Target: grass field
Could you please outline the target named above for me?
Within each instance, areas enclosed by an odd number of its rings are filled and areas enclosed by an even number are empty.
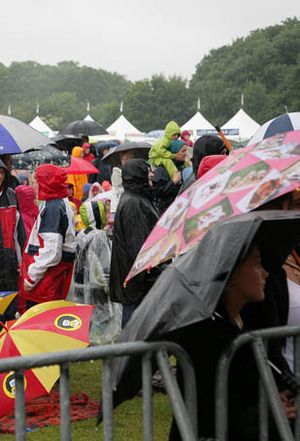
[[[115,410],[114,415],[115,430],[114,435],[115,441],[143,441],[142,422],[142,398],[136,397],[135,399],[125,402]],[[101,362],[82,362],[71,365],[71,393],[83,392],[88,394],[89,398],[94,400],[98,400],[100,395],[101,373]],[[171,418],[171,408],[167,396],[160,393],[155,393],[153,397],[154,441],[167,441]],[[103,429],[101,424],[96,432],[95,425],[95,418],[72,423],[72,441],[78,441],[103,440]],[[60,441],[60,435],[59,426],[51,426],[26,434],[26,439],[32,441]],[[0,441],[13,441],[15,438],[11,435],[0,434]]]

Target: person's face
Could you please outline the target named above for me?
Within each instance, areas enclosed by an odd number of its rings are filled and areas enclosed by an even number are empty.
[[[93,186],[91,190],[92,195],[95,196],[100,193],[100,188],[97,186]]]
[[[103,153],[103,157],[104,156],[109,153],[109,148],[103,148],[102,153]]]
[[[73,197],[74,193],[74,191],[73,187],[69,186],[71,187],[67,187],[67,193],[68,197]]]
[[[171,136],[172,141],[173,140],[177,140],[179,138],[180,134],[178,133]]]
[[[187,152],[187,147],[188,146],[184,145],[183,146],[179,151],[176,156],[176,159],[180,161],[185,161]]]
[[[149,166],[148,175],[148,182],[150,187],[153,187],[153,178],[154,174]]]
[[[128,160],[133,159],[134,159],[134,152],[132,150],[128,150],[130,151],[120,152],[120,160],[122,167]]]
[[[231,287],[241,296],[244,304],[262,301],[264,300],[264,291],[266,279],[268,275],[267,271],[263,267],[261,261],[261,255],[259,249],[255,246],[254,246],[244,260],[234,271],[231,279],[229,283],[229,291]]]
[[[1,168],[0,169],[0,188],[1,188],[4,182],[5,178],[5,169]]]

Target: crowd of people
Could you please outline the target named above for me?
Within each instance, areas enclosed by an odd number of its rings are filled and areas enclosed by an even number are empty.
[[[121,166],[113,168],[100,160],[110,149],[104,145],[98,156],[86,138],[82,145],[73,148],[72,156],[94,163],[100,172],[95,175],[68,175],[63,167],[42,163],[34,172],[34,185],[29,184],[28,175],[13,175],[10,155],[0,156],[0,291],[18,291],[18,305],[12,310],[8,309],[0,321],[13,319],[34,304],[57,299],[66,299],[70,291],[83,302],[103,304],[103,296],[122,305],[122,327],[124,328],[134,312],[143,301],[169,262],[141,273],[125,284],[123,283],[147,237],[163,213],[176,198],[180,194],[230,153],[231,146],[223,135],[203,135],[193,143],[189,131],[182,132],[176,122],[172,121],[166,125],[164,136],[152,145],[146,159],[135,158],[134,149],[123,153],[120,159]],[[225,301],[219,309],[215,320],[207,323],[207,330],[201,329],[203,341],[201,345],[205,346],[205,335],[210,334],[214,342],[215,351],[210,363],[216,363],[216,358],[242,329],[254,329],[287,324],[290,318],[294,325],[298,317],[289,313],[289,298],[293,295],[293,305],[299,308],[300,303],[295,293],[299,291],[300,279],[300,259],[296,249],[288,259],[280,272],[268,275],[261,265],[259,246],[255,243],[244,260],[237,266],[227,289]],[[205,375],[195,340],[195,329],[191,327],[181,339],[182,344],[190,354],[197,370]],[[284,349],[282,343],[270,345],[271,360],[283,370],[293,371],[289,354],[287,363],[283,353]],[[295,210],[299,208],[299,193],[295,192],[272,202],[268,208]],[[278,381],[284,408],[291,421],[295,416],[295,406],[290,392]],[[211,436],[210,415],[199,405],[199,415],[205,414],[206,429],[199,435]],[[173,426],[170,440],[180,439],[177,429]],[[207,386],[199,382],[198,387],[200,395]],[[213,395],[213,384],[205,393]],[[87,294],[84,286],[90,287]],[[220,347],[215,345],[218,340]]]

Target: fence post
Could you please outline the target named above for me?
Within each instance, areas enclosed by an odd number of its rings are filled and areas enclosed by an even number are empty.
[[[144,441],[153,441],[153,429],[152,406],[152,365],[151,361],[152,357],[152,353],[148,353],[143,356],[142,365],[142,373],[143,395],[143,414],[144,436]]]
[[[15,372],[15,386],[16,390],[15,401],[15,423],[16,441],[24,441],[25,439],[25,393],[24,386],[25,382],[24,377],[24,371],[20,369]]]
[[[274,420],[282,440],[283,441],[294,441],[293,435],[289,424],[284,412],[283,408],[278,392],[273,375],[269,366],[267,362],[267,357],[265,352],[263,343],[261,338],[257,338],[251,343],[261,380],[265,389],[265,390],[272,399],[270,402],[270,407],[274,417]]]

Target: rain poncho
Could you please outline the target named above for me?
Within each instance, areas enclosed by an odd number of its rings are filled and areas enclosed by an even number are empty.
[[[172,140],[172,136],[178,134],[180,137],[180,128],[176,122],[172,121],[166,125],[165,130],[164,136],[155,142],[152,146],[149,152],[149,160],[150,164],[156,167],[162,165],[166,168],[170,177],[172,178],[177,169],[173,161],[175,154],[170,151],[169,147]]]
[[[81,303],[96,305],[95,311],[92,318],[92,325],[90,335],[91,343],[102,344],[111,342],[117,337],[121,330],[121,320],[122,310],[121,305],[110,302],[109,289],[109,279],[111,255],[110,244],[105,232],[90,226],[84,230],[80,231],[76,238],[77,250],[73,281],[68,299],[74,301]]]
[[[21,273],[21,280],[20,295],[25,299],[40,303],[51,300],[64,299],[67,295],[71,280],[75,253],[75,239],[74,216],[67,197],[66,173],[64,169],[55,165],[45,164],[36,168],[36,177],[38,184],[38,199],[43,201],[37,218],[33,227],[23,254]]]
[[[78,174],[80,175],[73,174],[69,174],[67,177],[67,183],[72,184],[73,184],[74,188],[74,197],[77,199],[81,200],[83,196],[83,188],[84,184],[88,183],[88,178],[86,174]],[[75,146],[72,151],[72,157],[79,158],[83,156],[83,150],[80,146]]]

